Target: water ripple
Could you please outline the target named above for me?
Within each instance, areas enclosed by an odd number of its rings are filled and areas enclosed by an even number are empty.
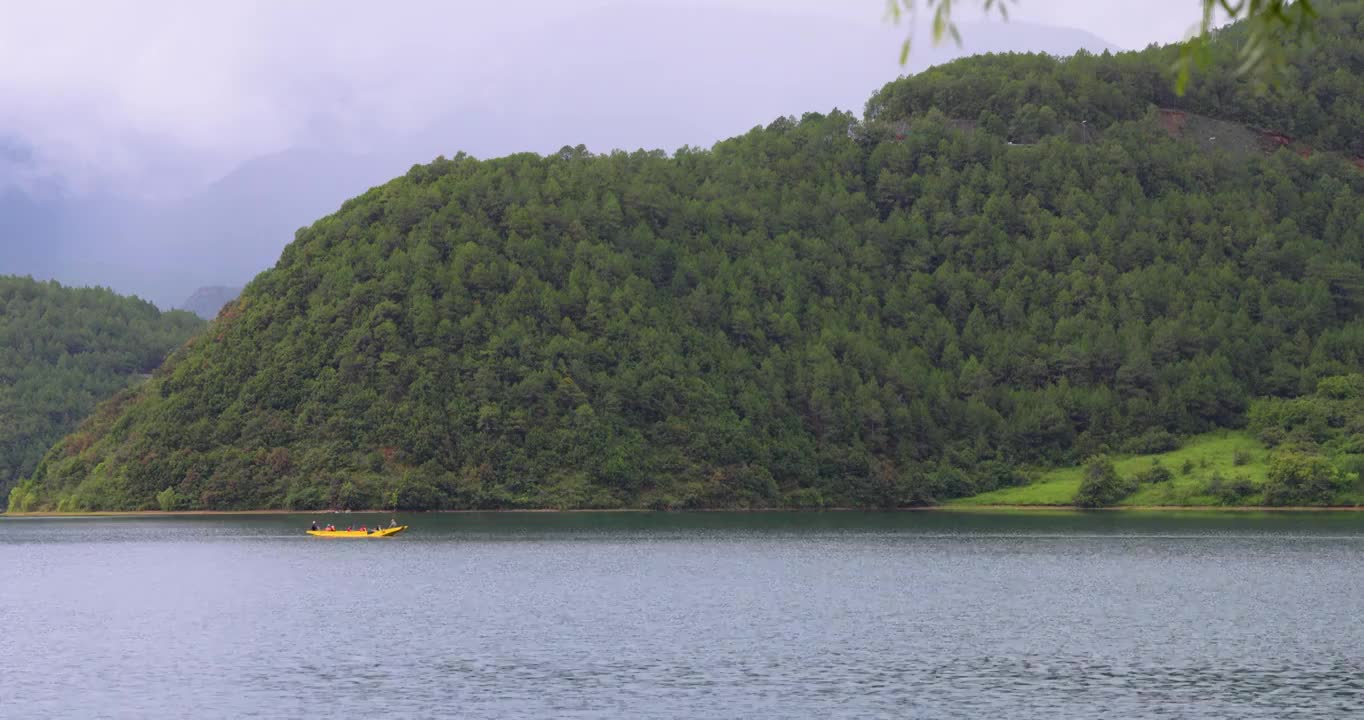
[[[0,717],[79,718],[357,716],[499,718],[1109,718],[1290,719],[1364,717],[1364,584],[1357,519],[1140,524],[1101,516],[1064,527],[982,519],[892,519],[870,516],[791,520],[693,519],[608,519],[597,533],[586,519],[461,518],[431,523],[401,542],[315,542],[297,535],[298,518],[44,523],[0,522],[0,683]]]

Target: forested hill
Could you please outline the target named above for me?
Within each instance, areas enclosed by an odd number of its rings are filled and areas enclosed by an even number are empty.
[[[1364,158],[1364,2],[1318,3],[1323,14],[1314,26],[1315,40],[1282,47],[1287,62],[1276,82],[1266,84],[1262,78],[1247,79],[1235,73],[1246,28],[1239,24],[1218,32],[1209,46],[1213,70],[1194,73],[1184,96],[1176,94],[1170,71],[1180,56],[1179,46],[1154,46],[1142,52],[1091,54],[1083,52],[1064,60],[1045,55],[987,55],[955,61],[887,85],[867,102],[867,118],[895,121],[936,108],[959,121],[1024,144],[1054,134],[1084,141],[1114,123],[1141,119],[1155,105],[1249,125],[1305,152],[1323,150]]]
[[[69,288],[25,278],[0,276],[0,490],[7,491],[15,480],[31,473],[48,447],[68,433],[102,401],[130,384],[138,375],[152,372],[173,347],[182,343],[203,324],[188,312],[160,313],[152,304],[102,289]]]
[[[568,148],[553,156],[440,159],[353,200],[308,229],[201,334],[136,391],[110,403],[52,450],[10,504],[17,509],[321,507],[661,507],[893,505],[927,502],[1022,481],[1018,468],[1076,461],[1104,449],[1161,447],[1175,435],[1244,424],[1252,397],[1311,394],[1320,378],[1359,371],[1364,351],[1364,173],[1337,155],[1204,153],[1168,135],[1149,98],[1130,101],[1141,110],[1109,113],[1093,136],[1040,132],[1026,144],[987,121],[964,131],[961,101],[988,96],[1001,119],[1051,96],[1015,86],[1021,78],[1066,77],[1077,64],[1103,63],[1086,86],[1090,110],[1127,101],[1137,80],[1126,67],[1163,62],[1164,48],[1137,55],[1060,61],[1033,56],[985,57],[900,81],[877,94],[868,123],[840,113],[781,120],[705,150],[596,156]],[[1212,68],[1200,82],[1239,88],[1226,69]],[[1360,40],[1328,47],[1359,67]],[[920,83],[931,84],[942,100],[916,105]],[[1038,105],[1036,115],[1066,117],[1073,109]]]

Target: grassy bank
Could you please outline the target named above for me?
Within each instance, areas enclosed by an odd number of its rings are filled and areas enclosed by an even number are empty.
[[[1245,431],[1220,431],[1191,438],[1182,447],[1168,452],[1145,455],[1113,456],[1114,469],[1122,476],[1130,477],[1159,464],[1172,472],[1174,477],[1167,482],[1141,485],[1138,490],[1118,503],[1120,507],[1164,508],[1195,507],[1239,507],[1263,509],[1261,494],[1248,495],[1243,502],[1229,505],[1207,491],[1210,480],[1216,475],[1224,478],[1245,477],[1257,488],[1263,485],[1267,477],[1269,449]],[[1033,484],[1008,488],[950,501],[948,507],[1028,506],[1070,506],[1082,479],[1083,466],[1074,466],[1047,471]],[[1356,482],[1353,487],[1338,494],[1329,505],[1337,508],[1364,505],[1364,492]]]

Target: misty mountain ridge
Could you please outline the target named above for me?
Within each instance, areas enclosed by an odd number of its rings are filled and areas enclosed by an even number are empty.
[[[61,279],[68,283],[105,285],[174,308],[199,287],[238,286],[272,264],[297,231],[350,197],[437,156],[464,152],[483,158],[527,151],[549,154],[568,144],[603,153],[614,149],[704,147],[785,115],[837,108],[859,111],[868,93],[897,76],[975,52],[1037,51],[1064,56],[1082,48],[1098,53],[1113,47],[1085,31],[1021,23],[963,23],[963,48],[949,42],[933,46],[921,22],[907,69],[897,62],[906,27],[721,8],[704,13],[686,9],[623,7],[526,30],[506,39],[501,52],[477,69],[459,109],[436,116],[422,129],[400,135],[374,128],[368,138],[342,143],[323,127],[317,134],[331,144],[307,144],[248,160],[210,184],[170,201],[133,200],[109,189],[31,205],[20,195],[0,196],[1,271]],[[537,63],[527,63],[551,37],[576,37],[571,50]]]
[[[214,319],[225,305],[238,297],[242,289],[241,287],[210,286],[200,288],[192,295],[179,305],[179,309],[187,310],[206,320]]]

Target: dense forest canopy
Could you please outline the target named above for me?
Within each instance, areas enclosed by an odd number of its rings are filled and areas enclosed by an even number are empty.
[[[1170,68],[1180,56],[1178,46],[1154,46],[1142,52],[1091,54],[1083,52],[1064,60],[1044,55],[994,55],[958,60],[890,84],[872,97],[866,109],[869,118],[899,119],[938,108],[960,120],[972,122],[1021,143],[1056,134],[1075,134],[1081,121],[1094,130],[1143,117],[1152,106],[1178,109],[1251,125],[1278,133],[1321,150],[1334,150],[1364,157],[1364,55],[1359,47],[1364,36],[1364,16],[1357,1],[1328,6],[1312,25],[1316,40],[1284,47],[1287,62],[1277,82],[1265,83],[1234,73],[1247,30],[1240,24],[1217,32],[1208,45],[1215,69],[1194,75],[1183,97],[1177,94],[1170,81]]]
[[[1182,95],[1194,66],[1209,62],[1213,41],[1218,33],[1213,27],[1224,18],[1236,21],[1239,38],[1236,49],[1240,66],[1238,74],[1246,71],[1281,70],[1287,62],[1285,48],[1299,42],[1315,29],[1319,7],[1336,7],[1333,0],[1200,0],[1202,17],[1196,33],[1178,48],[1176,68],[1179,73],[1173,87]],[[935,43],[950,37],[960,43],[961,35],[953,17],[953,0],[886,0],[887,18],[897,23],[905,18],[918,19],[920,6],[931,16],[932,37]],[[987,14],[997,13],[1007,19],[1009,15],[1008,4],[1002,0],[980,0],[980,5]],[[912,40],[906,38],[901,51],[901,64],[906,63]]]
[[[72,430],[101,402],[136,378],[157,368],[172,348],[182,343],[203,324],[187,312],[162,313],[144,300],[119,296],[106,289],[68,288],[27,278],[0,276],[0,490],[6,491],[18,479],[31,473],[48,447]]]
[[[205,332],[171,357],[149,382],[111,401],[54,449],[10,502],[15,509],[319,507],[737,507],[913,504],[1024,482],[1021,467],[1078,461],[1099,452],[1167,447],[1178,435],[1245,425],[1252,398],[1310,396],[1322,379],[1359,372],[1364,352],[1364,174],[1340,153],[1208,153],[1169,135],[1156,110],[1169,86],[1154,80],[1167,48],[1064,60],[1026,55],[980,57],[892,83],[871,99],[867,121],[839,112],[782,119],[706,150],[590,154],[581,148],[483,161],[460,155],[423,166],[352,201],[300,234],[275,267],[257,277]],[[1310,82],[1279,90],[1322,109],[1325,117],[1293,128],[1338,151],[1355,149],[1359,127],[1335,98]],[[1267,122],[1239,104],[1245,84],[1226,69],[1199,74],[1186,106],[1243,121]],[[1358,87],[1364,33],[1335,34],[1302,58],[1338,57],[1342,87]],[[1325,21],[1359,27],[1358,5]],[[1056,130],[1065,119],[1090,121],[1081,135]]]

